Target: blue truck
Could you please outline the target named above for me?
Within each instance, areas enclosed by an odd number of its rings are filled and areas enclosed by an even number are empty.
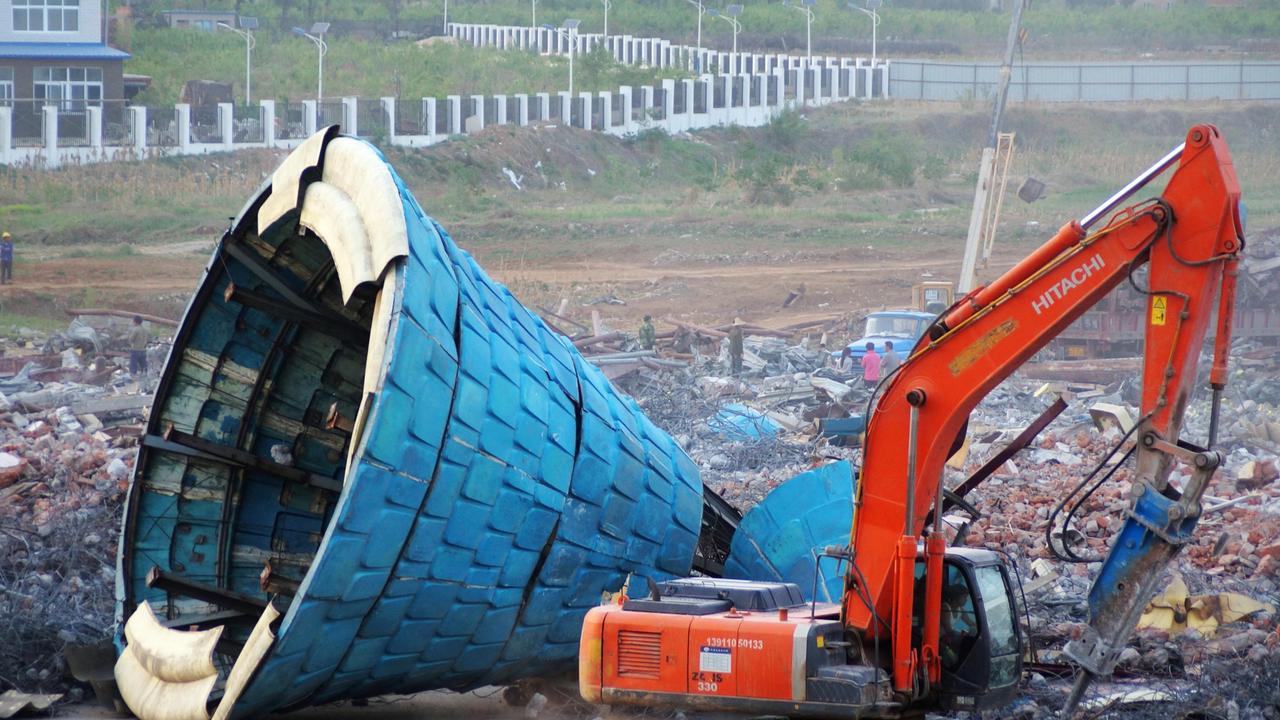
[[[935,313],[910,310],[875,311],[867,316],[863,336],[850,342],[848,347],[856,364],[864,356],[867,342],[873,343],[877,353],[884,354],[886,341],[893,341],[896,352],[904,359],[924,335],[927,329],[937,316]],[[843,350],[831,353],[838,360]]]

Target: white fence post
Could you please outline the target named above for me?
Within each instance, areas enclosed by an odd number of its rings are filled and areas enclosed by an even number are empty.
[[[620,132],[624,134],[629,134],[633,133],[635,129],[633,117],[633,88],[630,86],[620,86],[618,91],[621,96],[622,100],[621,104],[622,120]]]
[[[103,146],[103,109],[99,106],[89,106],[86,108],[89,127],[89,143],[92,148],[100,151]]]
[[[471,113],[465,118],[465,130],[468,134],[481,131],[486,125],[484,99],[484,95],[470,95],[471,109]]]
[[[55,168],[59,166],[58,147],[58,109],[56,105],[44,105],[42,109],[42,120],[44,131],[44,138],[45,166],[49,168]]]
[[[451,135],[461,134],[463,132],[462,117],[462,98],[458,95],[451,95],[446,98],[448,113],[447,132]]]
[[[184,104],[175,105],[176,115],[176,120],[178,137],[177,137],[179,152],[186,155],[190,150],[191,138],[191,121],[190,104]]]
[[[359,136],[358,119],[358,99],[353,97],[343,97],[341,101],[342,103],[342,128],[345,134],[352,136]]]
[[[134,147],[139,155],[143,154],[147,147],[147,108],[144,106],[131,106],[130,110],[133,133]]]
[[[380,102],[381,108],[384,115],[385,121],[387,140],[389,145],[394,144],[397,132],[396,121],[396,98],[392,97],[381,97]]]
[[[432,144],[437,141],[437,128],[438,118],[437,114],[438,110],[436,98],[432,97],[430,98],[423,98],[423,117],[428,145]]]
[[[508,116],[507,95],[495,95],[495,116],[493,120],[493,124],[502,125],[508,124],[509,120]]]
[[[13,127],[12,118],[12,107],[0,107],[0,162],[7,163],[12,162],[11,156],[12,150],[12,131]]]
[[[597,95],[601,104],[602,111],[600,125],[597,129],[606,133],[612,133],[613,129],[612,124],[613,120],[612,115],[612,99],[613,93],[606,91],[600,91]],[[588,102],[593,102],[589,95]],[[594,121],[594,113],[592,113],[592,118]]]
[[[529,96],[526,94],[517,94],[514,95],[519,107],[515,120],[517,125],[522,126],[527,126],[529,122],[529,106],[528,108]]]
[[[587,130],[593,129],[594,121],[592,94],[588,92],[581,92],[579,95],[579,100],[582,106],[581,121],[581,128]]]
[[[261,100],[260,103],[263,128],[263,142],[266,148],[272,148],[276,146],[275,120],[275,100]]]
[[[234,109],[232,103],[218,103],[218,116],[221,135],[221,141],[224,148],[228,150],[232,149],[234,141]]]
[[[317,101],[313,100],[302,100],[304,120],[304,134],[309,137],[318,131],[318,112]]]

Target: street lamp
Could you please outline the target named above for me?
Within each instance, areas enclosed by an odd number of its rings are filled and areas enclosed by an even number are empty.
[[[323,64],[324,58],[327,53],[327,44],[323,37],[330,27],[330,23],[324,22],[315,22],[308,31],[298,27],[291,28],[294,33],[310,40],[316,45],[318,52],[318,79],[317,102],[323,101]]]
[[[242,29],[238,29],[226,23],[218,22],[217,26],[231,31],[244,38],[246,42],[246,63],[245,106],[251,105],[251,53],[256,44],[252,31],[258,28],[258,19],[253,17],[240,16],[238,20]]]
[[[608,15],[612,4],[611,0],[601,0],[604,10],[604,20],[603,37],[607,40],[609,34],[608,29]]]
[[[544,24],[543,27],[565,38],[569,45],[569,84],[568,91],[571,103],[573,99],[573,71],[574,55],[578,28],[580,23],[579,19],[566,19],[561,27],[557,28],[550,24]]]
[[[538,0],[531,0],[531,27],[537,27],[538,25],[536,21],[536,9]]]
[[[806,52],[807,64],[812,64],[811,43],[811,32],[812,22],[814,18],[813,6],[816,5],[816,0],[801,0],[800,4],[795,4],[790,0],[784,0],[784,5],[794,8],[806,14]]]
[[[444,0],[443,5],[443,35],[449,35],[448,26],[448,0]]]
[[[697,25],[697,41],[696,39],[697,50],[695,58],[695,71],[701,73],[702,26],[702,17],[707,12],[702,0],[686,0],[689,4],[696,6],[698,10]]]
[[[871,64],[874,69],[876,64],[877,52],[876,46],[877,30],[880,19],[877,11],[882,5],[882,0],[866,0],[866,8],[861,7],[856,5],[851,2],[848,7],[868,15],[872,21],[872,43]]]
[[[743,11],[744,6],[740,4],[731,4],[726,7],[723,12],[713,8],[708,9],[708,14],[722,19],[730,23],[733,29],[733,41],[732,52],[736,55],[738,51],[738,47],[737,38],[742,26],[738,18]]]

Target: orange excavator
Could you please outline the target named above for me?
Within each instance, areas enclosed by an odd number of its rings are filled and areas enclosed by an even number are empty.
[[[974,289],[937,318],[927,336],[895,373],[881,381],[866,435],[863,463],[855,485],[850,545],[813,548],[815,556],[835,557],[845,570],[841,604],[807,603],[796,584],[707,578],[649,582],[649,593],[592,609],[580,637],[579,692],[587,701],[807,717],[914,717],[928,712],[992,710],[1014,698],[1021,675],[1023,648],[1011,571],[996,553],[983,549],[948,547],[938,522],[944,507],[942,474],[973,409],[984,396],[1121,282],[1130,281],[1149,298],[1140,418],[1118,444],[1134,456],[1132,491],[1123,524],[1091,588],[1089,626],[1065,651],[1080,668],[1063,716],[1069,717],[1092,677],[1110,674],[1165,566],[1191,539],[1209,478],[1222,461],[1214,446],[1230,345],[1237,265],[1244,248],[1243,205],[1227,144],[1214,125],[1196,125],[1179,146],[1084,218],[1064,225],[1055,236],[990,285]],[[1197,361],[1216,307],[1217,329],[1209,381],[1213,395],[1207,444],[1199,448],[1179,435],[1197,375]],[[1136,192],[1176,165],[1162,195],[1131,205]],[[1085,480],[1103,482],[1119,464],[1103,461]],[[1169,478],[1176,463],[1190,467],[1190,478],[1178,487]]]

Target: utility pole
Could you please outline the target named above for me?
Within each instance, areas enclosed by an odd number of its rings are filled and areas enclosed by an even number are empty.
[[[982,151],[978,178],[964,252],[961,274],[957,286],[958,292],[962,295],[972,290],[976,284],[975,276],[978,256],[983,243],[984,227],[994,233],[994,223],[988,223],[988,200],[994,179],[997,149],[1003,112],[1006,104],[1011,77],[1014,52],[1020,42],[1021,16],[1027,0],[1015,0],[1002,64],[999,71],[997,89],[993,103],[992,117],[985,145]]]

